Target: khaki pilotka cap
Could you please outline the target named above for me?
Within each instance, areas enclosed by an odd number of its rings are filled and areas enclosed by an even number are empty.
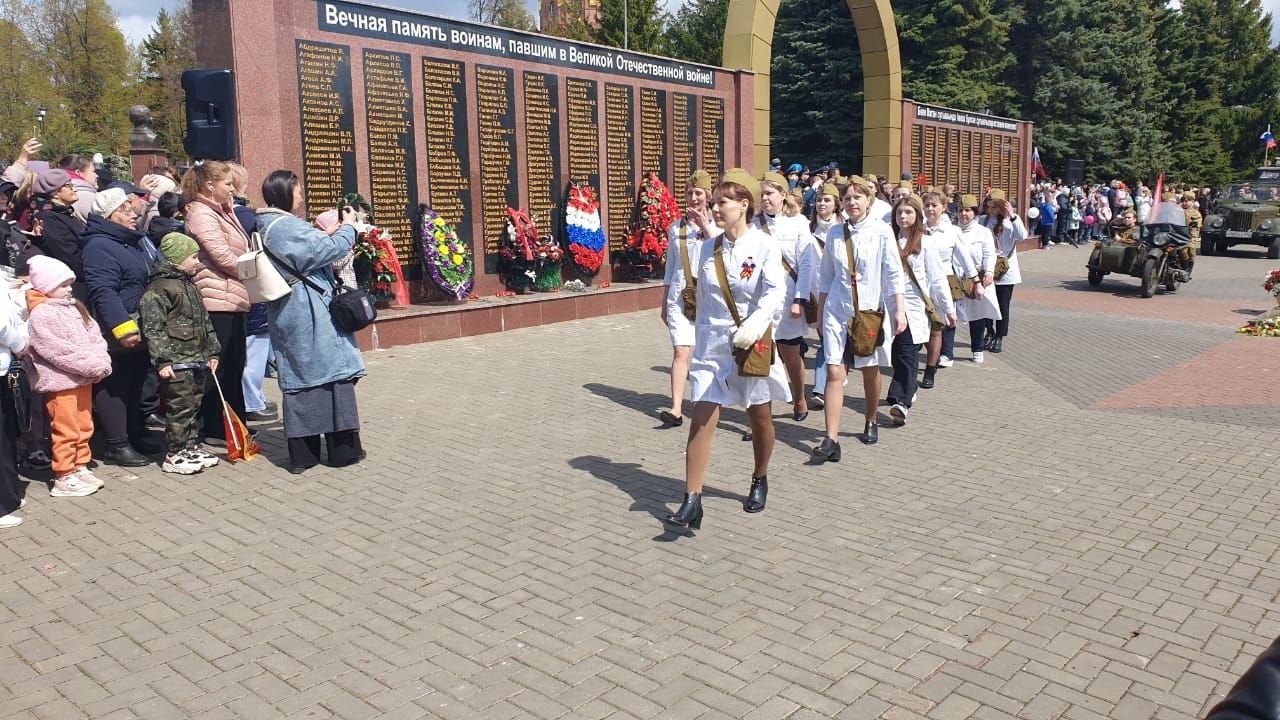
[[[753,201],[753,206],[759,207],[761,191],[759,181],[755,179],[752,175],[742,168],[731,168],[721,178],[721,183],[735,183],[743,186],[751,196]]]

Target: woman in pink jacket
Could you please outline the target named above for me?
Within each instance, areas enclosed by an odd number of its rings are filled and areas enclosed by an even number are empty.
[[[246,363],[246,319],[250,304],[247,290],[237,277],[236,259],[247,251],[248,239],[233,210],[234,186],[230,167],[223,162],[207,161],[191,168],[183,179],[183,193],[189,200],[186,210],[186,231],[201,247],[198,259],[200,266],[193,276],[222,348],[217,374],[225,399],[241,419],[245,414],[242,380]],[[221,402],[216,392],[206,393],[201,410],[203,431],[207,443],[225,445]]]
[[[92,494],[105,484],[86,468],[92,457],[89,445],[94,429],[92,414],[93,385],[111,373],[112,363],[104,337],[85,306],[73,297],[71,290],[76,274],[64,263],[48,256],[34,256],[29,263],[32,290],[28,291],[29,318],[28,325],[32,391],[43,393],[51,426],[54,484],[50,494],[55,497],[80,497]]]

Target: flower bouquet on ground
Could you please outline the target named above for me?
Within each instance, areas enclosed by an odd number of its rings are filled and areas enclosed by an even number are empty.
[[[577,274],[582,277],[594,277],[598,272],[604,257],[606,241],[601,222],[599,211],[599,201],[595,190],[589,186],[573,182],[570,186],[566,208],[566,216],[567,254]]]
[[[355,273],[360,287],[366,291],[375,302],[387,304],[394,300],[401,305],[409,305],[407,285],[403,278],[403,271],[391,241],[391,234],[374,224],[369,204],[357,193],[346,194],[338,209],[348,205],[357,212],[357,239],[353,248]]]
[[[425,204],[419,204],[421,228],[420,254],[426,273],[438,287],[451,297],[458,300],[465,300],[474,285],[474,264],[469,248],[459,240],[453,227]]]
[[[561,268],[563,252],[550,233],[541,233],[526,211],[508,208],[507,232],[500,250],[501,270],[506,276],[507,286],[514,291],[525,291],[532,287],[541,290],[554,290],[561,286]]]
[[[1249,321],[1237,332],[1251,336],[1280,337],[1280,270],[1273,270],[1264,278],[1263,289],[1270,293],[1277,302],[1277,307],[1257,319]]]
[[[675,199],[654,172],[648,172],[642,181],[623,253],[623,261],[629,267],[631,276],[637,279],[651,279],[661,275],[667,247],[667,234],[669,226],[679,218],[679,212]]]

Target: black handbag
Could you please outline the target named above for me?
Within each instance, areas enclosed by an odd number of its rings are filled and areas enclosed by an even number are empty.
[[[337,328],[345,332],[354,333],[372,324],[377,319],[377,310],[367,292],[361,289],[348,289],[339,282],[331,294],[281,260],[270,251],[263,248],[267,255],[297,280],[321,295],[330,297],[329,309],[332,321]]]
[[[31,424],[31,414],[30,410],[32,397],[30,385],[25,366],[20,361],[13,359],[5,378],[14,406],[15,418],[19,434],[29,431]]]

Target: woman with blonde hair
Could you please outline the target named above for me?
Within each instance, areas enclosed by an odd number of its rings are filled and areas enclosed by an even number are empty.
[[[670,227],[665,280],[665,300],[662,310],[662,319],[668,328],[673,349],[671,369],[671,407],[659,414],[666,426],[680,426],[684,422],[682,407],[695,333],[693,318],[697,303],[687,304],[684,297],[685,289],[692,286],[696,295],[696,273],[700,263],[702,242],[715,233],[709,206],[712,189],[712,180],[709,172],[698,170],[688,180],[688,200],[684,216]]]
[[[775,399],[789,400],[784,368],[775,360],[767,377],[741,376],[733,351],[771,352],[761,340],[780,319],[786,297],[786,278],[778,245],[751,223],[759,200],[759,182],[744,170],[731,169],[712,192],[712,212],[715,224],[723,233],[705,247],[697,275],[697,313],[694,349],[690,366],[692,413],[686,452],[686,488],[681,508],[663,519],[670,526],[699,529],[703,518],[702,489],[709,462],[712,442],[722,405],[745,406],[752,433],[754,465],[750,492],[742,507],[748,514],[764,511],[768,494],[767,473],[775,439],[770,402]]]
[[[226,401],[238,416],[244,417],[245,411],[242,379],[246,364],[246,316],[250,307],[247,290],[237,276],[236,259],[247,251],[248,237],[234,210],[235,184],[232,168],[226,162],[206,161],[191,168],[183,179],[183,192],[189,201],[186,211],[187,234],[196,240],[201,249],[197,257],[199,264],[194,278],[222,349],[216,374]],[[218,393],[206,393],[201,410],[205,440],[215,445],[225,444],[222,403]]]
[[[828,374],[825,413],[826,434],[821,443],[811,451],[816,460],[837,462],[841,456],[839,441],[840,416],[843,409],[844,383],[850,367],[861,371],[865,398],[865,421],[862,442],[869,445],[878,443],[878,405],[881,388],[880,368],[890,365],[889,337],[895,332],[905,332],[907,328],[904,298],[906,280],[893,232],[884,221],[871,215],[875,190],[856,176],[843,195],[844,210],[848,220],[829,234],[820,272],[819,286],[820,318],[824,345],[827,349],[826,368]],[[883,310],[888,306],[895,308],[891,317],[886,311],[882,325],[884,336],[868,357],[853,354],[849,325],[857,312]]]
[[[821,185],[815,196],[812,216],[810,220],[810,231],[819,254],[819,270],[821,266],[821,258],[826,248],[826,238],[832,229],[838,227],[843,220],[839,207],[841,192],[836,184],[827,182]],[[825,364],[826,348],[824,344],[819,344],[815,365],[813,392],[807,403],[812,409],[822,409],[824,405],[824,394],[827,376]],[[819,324],[819,336],[821,336],[821,328]]]

